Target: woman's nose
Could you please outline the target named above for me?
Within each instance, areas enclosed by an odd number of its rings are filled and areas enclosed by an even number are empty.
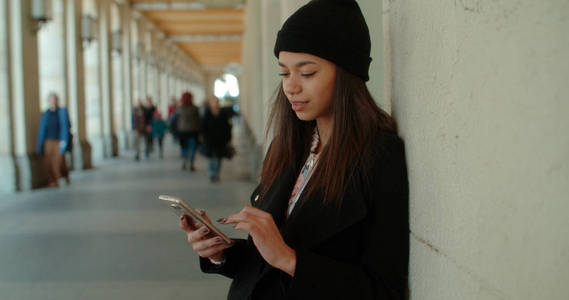
[[[294,95],[300,93],[302,89],[300,85],[295,78],[291,75],[290,77],[283,80],[283,89],[285,94],[288,95]]]

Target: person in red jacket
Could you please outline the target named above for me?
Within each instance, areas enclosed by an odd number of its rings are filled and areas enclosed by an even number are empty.
[[[273,105],[270,122],[274,137],[264,160],[260,183],[251,195],[251,206],[217,221],[248,233],[248,239],[237,239],[230,246],[185,215],[181,220],[180,225],[193,249],[199,255],[202,272],[220,274],[233,279],[227,299],[359,299],[404,299],[406,295],[409,251],[408,182],[404,146],[393,119],[377,106],[367,87],[371,43],[367,26],[358,4],[353,0],[312,0],[290,16],[279,31],[274,49],[282,79]]]

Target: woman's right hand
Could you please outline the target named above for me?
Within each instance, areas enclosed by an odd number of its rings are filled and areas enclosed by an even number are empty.
[[[180,228],[186,233],[188,242],[192,247],[193,249],[200,257],[207,258],[214,261],[223,261],[225,258],[223,250],[232,246],[225,244],[222,238],[214,234],[210,233],[208,227],[201,225],[197,225],[190,216],[184,214],[180,220]],[[207,220],[211,222],[203,210],[199,211]]]

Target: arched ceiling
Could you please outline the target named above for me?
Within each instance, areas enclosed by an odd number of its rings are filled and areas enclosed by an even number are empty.
[[[153,23],[192,58],[205,69],[217,68],[230,63],[241,63],[241,47],[244,24],[244,6],[245,0],[201,0],[197,1],[171,0],[130,0],[132,7],[142,13],[149,21]]]

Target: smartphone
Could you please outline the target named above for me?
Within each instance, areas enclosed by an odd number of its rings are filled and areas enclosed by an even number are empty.
[[[180,198],[174,196],[164,195],[160,195],[159,199],[169,206],[174,212],[174,213],[180,217],[185,214],[191,216],[195,220],[207,227],[211,233],[221,237],[226,244],[229,245],[233,243],[233,240],[228,237],[210,222],[202,216],[186,202]]]

